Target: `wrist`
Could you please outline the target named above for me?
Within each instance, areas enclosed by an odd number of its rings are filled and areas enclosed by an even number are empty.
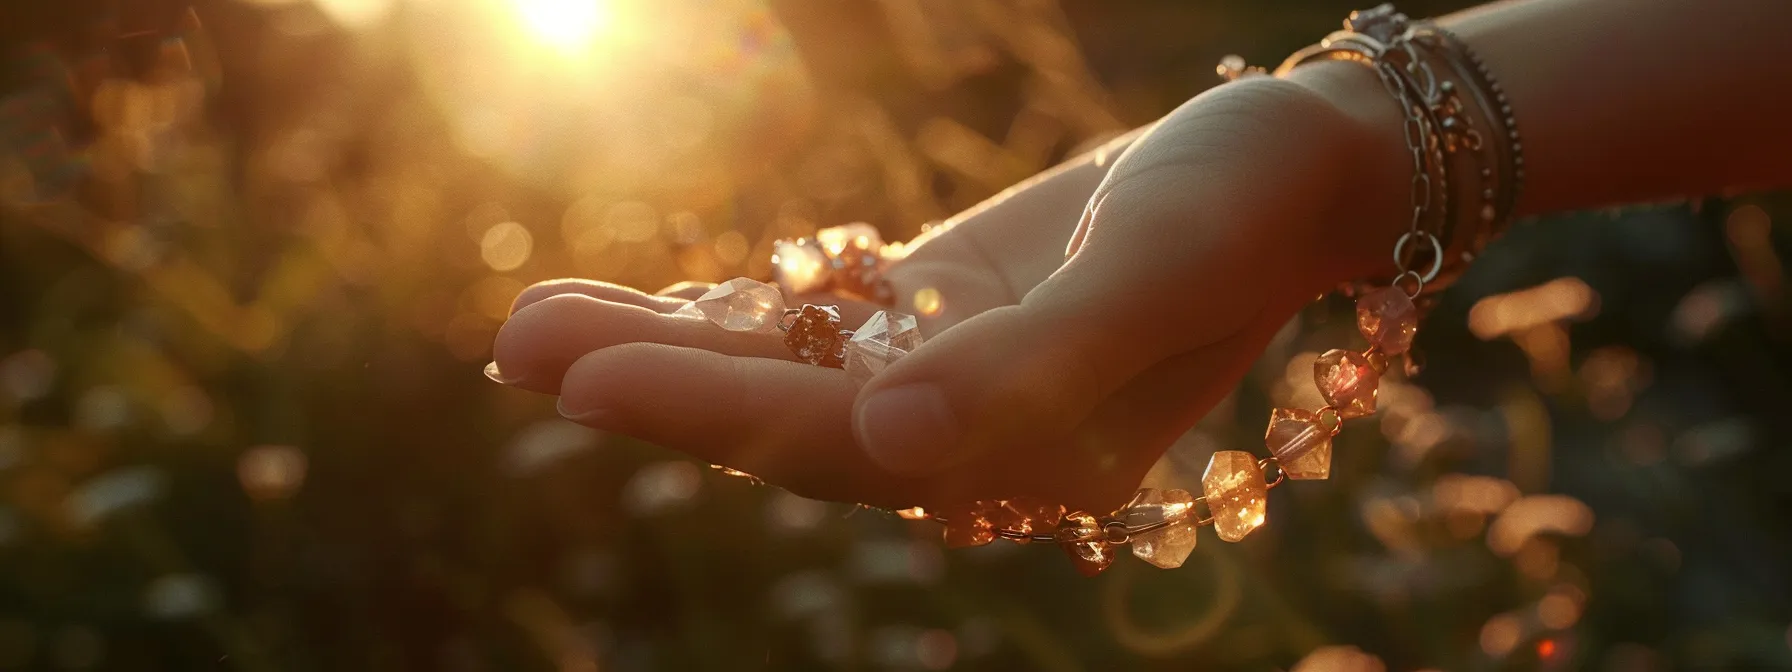
[[[1312,90],[1329,103],[1339,115],[1338,131],[1344,136],[1329,159],[1336,179],[1329,210],[1332,215],[1313,239],[1319,245],[1325,264],[1320,267],[1330,284],[1359,279],[1391,276],[1394,271],[1392,247],[1410,225],[1412,202],[1412,165],[1403,134],[1403,115],[1398,102],[1388,95],[1374,71],[1357,63],[1333,61],[1308,64],[1288,72],[1283,78]]]

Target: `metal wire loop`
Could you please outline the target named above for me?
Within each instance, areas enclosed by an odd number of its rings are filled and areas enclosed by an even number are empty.
[[[1430,269],[1418,278],[1423,282],[1430,282],[1441,272],[1444,259],[1444,250],[1441,242],[1434,234],[1424,231],[1409,231],[1401,236],[1394,249],[1394,261],[1402,276],[1415,271],[1407,266],[1409,261],[1406,250],[1407,245],[1414,237],[1422,237],[1430,246],[1432,250]]]

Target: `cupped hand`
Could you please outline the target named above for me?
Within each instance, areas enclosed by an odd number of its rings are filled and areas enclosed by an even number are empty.
[[[858,390],[841,371],[798,363],[775,333],[728,332],[704,322],[669,315],[706,288],[678,285],[656,296],[609,284],[572,280],[541,283],[524,292],[494,345],[494,358],[507,383],[560,396],[562,414],[584,424],[641,438],[758,476],[806,496],[891,507],[948,505],[974,499],[1029,496],[1101,512],[1120,506],[1162,451],[1236,384],[1276,330],[1303,304],[1354,269],[1354,248],[1329,229],[1351,229],[1349,192],[1362,186],[1347,168],[1365,140],[1361,120],[1303,84],[1260,78],[1213,89],[1164,118],[1117,157],[1083,161],[1032,181],[930,233],[886,273],[901,302],[925,287],[939,291],[944,306],[921,321],[927,342]],[[833,297],[798,297],[813,303],[839,304],[849,326],[878,308]]]

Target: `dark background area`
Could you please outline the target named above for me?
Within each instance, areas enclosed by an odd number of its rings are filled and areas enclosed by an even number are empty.
[[[1094,142],[1155,118],[1216,81],[1212,65],[1230,52],[1267,65],[1336,27],[1351,5],[1329,1],[971,0],[628,2],[608,51],[566,67],[517,43],[518,28],[461,6],[504,12],[508,3],[210,1],[14,3],[6,9],[0,105],[0,669],[208,670],[1083,669],[1792,669],[1792,454],[1782,433],[1792,401],[1783,198],[1760,195],[1571,215],[1518,225],[1448,295],[1423,329],[1424,372],[1384,386],[1381,413],[1344,434],[1330,481],[1277,489],[1266,529],[1235,545],[1205,535],[1186,567],[1162,572],[1126,557],[1100,579],[1079,578],[1055,549],[1006,545],[945,552],[933,526],[757,487],[660,449],[560,422],[550,399],[492,385],[479,374],[511,296],[530,282],[576,274],[653,289],[678,281],[766,275],[771,240],[860,220],[899,240]],[[1315,353],[1354,338],[1347,302],[1323,300],[1281,335],[1239,391],[1165,457],[1152,479],[1187,488],[1212,449],[1255,447],[1267,409],[1301,394]],[[1434,1],[1401,8],[1425,16],[1464,6]]]

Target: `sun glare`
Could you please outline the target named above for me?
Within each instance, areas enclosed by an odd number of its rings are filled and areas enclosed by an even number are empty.
[[[606,28],[613,18],[606,0],[512,0],[527,27],[537,39],[559,50],[574,51],[584,49]]]

